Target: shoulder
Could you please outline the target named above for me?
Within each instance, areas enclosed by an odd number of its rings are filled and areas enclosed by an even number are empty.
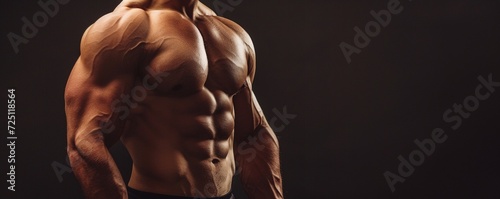
[[[246,31],[245,29],[235,22],[229,19],[223,17],[217,16],[212,16],[229,28],[239,36],[252,51],[255,51],[254,46],[252,40],[250,36]]]
[[[217,15],[214,11],[204,4],[200,2],[198,2],[197,8],[198,14],[208,16],[215,16]]]
[[[123,7],[101,17],[87,29],[82,37],[81,46],[81,54],[84,59],[88,56],[95,58],[96,54],[104,51],[113,52],[118,54],[125,53],[129,50],[136,47],[145,40],[149,28],[148,17],[144,10],[137,8],[133,8]]]
[[[215,18],[223,24],[230,29],[237,35],[238,35],[245,44],[246,45],[247,53],[248,74],[252,82],[254,78],[256,69],[256,57],[255,48],[252,40],[250,36],[245,30],[245,29],[238,24],[234,22],[233,21],[223,17],[215,16]]]
[[[101,39],[108,40],[129,39],[133,35],[135,37],[143,35],[147,33],[148,27],[148,23],[145,23],[148,17],[145,11],[141,9],[135,8],[128,8],[126,9],[119,9],[105,15],[100,18],[93,24],[87,29],[83,37],[83,42],[89,40]]]

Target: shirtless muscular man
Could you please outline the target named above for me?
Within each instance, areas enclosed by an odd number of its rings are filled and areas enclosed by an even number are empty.
[[[87,198],[94,199],[204,198],[233,198],[231,191],[232,178],[237,170],[241,171],[241,180],[246,193],[253,199],[270,199],[283,198],[282,181],[280,172],[278,140],[266,120],[251,88],[256,69],[254,47],[248,34],[237,24],[227,19],[216,16],[214,12],[197,0],[124,0],[114,11],[100,18],[85,31],[81,43],[81,53],[72,70],[65,89],[65,107],[67,118],[67,148],[72,168]],[[108,149],[120,139],[131,155],[133,164],[130,182],[125,183]],[[131,93],[132,88],[143,85],[155,85],[144,92],[144,97],[131,106],[127,116],[115,108],[117,99]],[[257,139],[258,149],[255,153],[246,153],[238,147],[250,139]],[[104,124],[111,124],[113,128],[104,131]],[[155,78],[143,78],[150,75]]]

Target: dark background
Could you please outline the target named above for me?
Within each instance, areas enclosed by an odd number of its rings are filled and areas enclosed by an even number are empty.
[[[454,132],[442,118],[444,112],[474,93],[480,75],[486,77],[491,73],[494,81],[500,81],[500,38],[500,2],[491,0],[412,0],[400,0],[404,9],[399,15],[393,15],[390,24],[382,30],[360,54],[352,54],[352,64],[347,63],[339,47],[341,41],[353,45],[354,26],[362,27],[373,19],[369,11],[386,9],[388,0],[368,1],[313,0],[305,1],[244,1],[222,14],[243,26],[253,38],[257,51],[258,67],[254,90],[268,119],[275,117],[274,109],[281,110],[286,106],[288,113],[297,115],[279,134],[285,195],[289,198],[451,198],[492,199],[500,198],[500,120],[500,86],[486,101],[481,101],[478,109]],[[63,91],[69,73],[79,54],[79,40],[85,29],[102,15],[113,10],[120,0],[103,0],[71,1],[59,10],[28,44],[21,44],[19,53],[15,54],[6,36],[9,31],[21,35],[22,17],[31,18],[35,12],[41,10],[36,1],[19,0],[15,1],[2,1],[1,47],[2,51],[1,89],[16,88],[17,107],[16,192],[6,191],[7,166],[0,167],[2,189],[0,198],[82,198],[81,190],[72,173],[64,173],[60,183],[51,165],[55,162],[65,165],[66,150]],[[417,147],[412,140],[430,138],[432,129],[440,127],[448,134],[448,141],[437,145],[435,152],[402,183],[396,184],[396,191],[392,193],[383,175],[385,171],[397,172],[399,154],[406,158]],[[118,145],[111,149],[126,179],[129,175],[130,161],[122,146]],[[7,147],[2,143],[1,152],[0,165],[6,165]],[[238,198],[246,198],[237,183],[234,189]],[[6,143],[7,134],[2,132],[2,142]],[[1,99],[6,105],[6,90]],[[213,8],[213,0],[207,1],[207,5]]]

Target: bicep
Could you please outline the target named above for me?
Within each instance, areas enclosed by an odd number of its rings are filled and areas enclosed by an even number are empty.
[[[256,70],[256,63],[255,52],[252,41],[248,35],[241,29],[240,35],[246,45],[247,51],[247,77],[243,88],[233,97],[233,101],[235,110],[235,141],[240,142],[246,139],[251,135],[255,133],[257,128],[267,126],[267,122],[264,115],[262,110],[254,93],[252,87],[253,82]]]

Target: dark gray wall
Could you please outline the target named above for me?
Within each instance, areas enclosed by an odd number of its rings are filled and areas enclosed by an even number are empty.
[[[368,1],[253,1],[205,0],[208,6],[228,4],[231,8],[222,14],[237,22],[245,28],[253,38],[257,51],[258,67],[254,90],[269,120],[277,118],[274,126],[280,140],[285,196],[291,198],[500,198],[499,186],[500,120],[500,86],[495,91],[483,88],[479,94],[490,93],[488,98],[474,105],[476,87],[481,83],[477,78],[492,76],[492,80],[500,82],[499,2],[491,0],[401,0],[402,12],[393,15],[389,24],[373,37],[368,45],[352,56],[349,65],[339,46],[342,41],[354,46],[355,26],[362,27],[374,19],[369,12],[385,9],[390,0]],[[58,12],[30,38],[28,44],[21,44],[16,55],[6,35],[10,32],[22,35],[23,17],[30,18],[41,9],[35,1],[15,1],[2,1],[2,20],[0,45],[2,50],[2,102],[6,102],[6,89],[14,86],[17,90],[17,132],[16,193],[6,191],[7,146],[1,146],[1,198],[81,198],[81,190],[71,173],[63,173],[59,180],[52,166],[65,169],[65,124],[63,92],[67,77],[79,53],[79,40],[85,28],[105,13],[110,12],[119,1],[75,0],[61,6]],[[383,174],[388,171],[398,175],[399,155],[407,160],[419,151],[413,140],[430,139],[435,128],[442,129],[448,139],[435,147],[435,151],[417,164],[403,183],[397,183],[393,194]],[[469,104],[469,111],[464,111],[461,125],[454,130],[455,121],[449,122],[443,120],[443,114],[455,105],[463,104],[465,99]],[[113,147],[113,153],[126,179],[130,168],[130,161],[122,146]],[[283,112],[284,107],[297,118],[284,121],[275,112]],[[238,183],[234,190],[240,198],[244,198]],[[458,119],[457,113],[452,113],[453,119]],[[0,139],[7,141],[5,132]]]

